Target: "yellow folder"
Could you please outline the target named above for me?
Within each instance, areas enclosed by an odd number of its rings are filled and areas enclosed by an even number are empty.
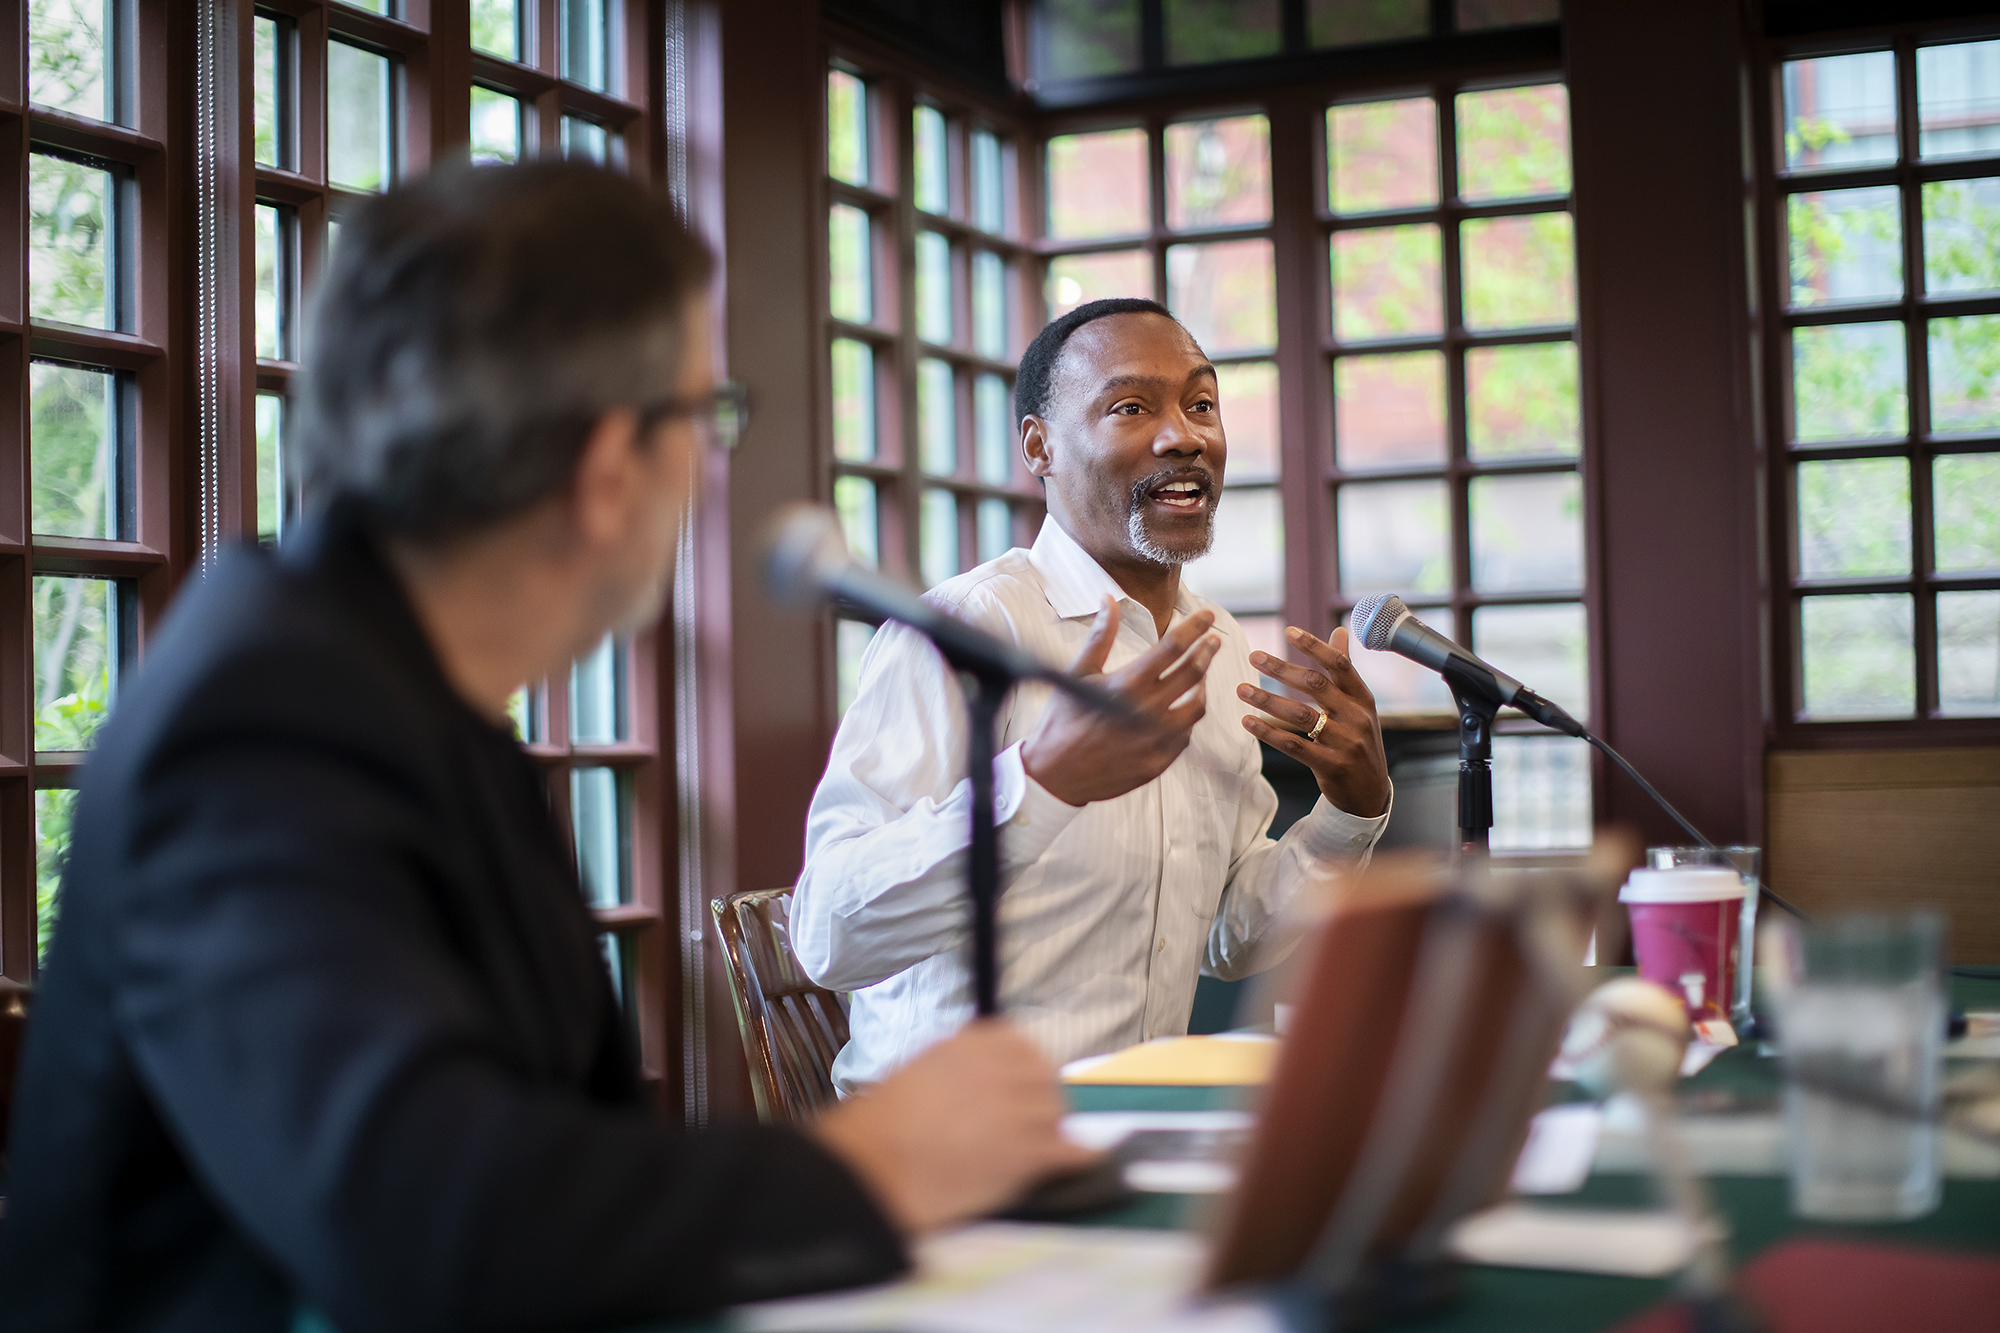
[[[1086,1085],[1239,1086],[1263,1084],[1269,1077],[1279,1045],[1273,1039],[1251,1036],[1186,1036],[1161,1039],[1136,1045],[1095,1061],[1080,1061],[1063,1075],[1065,1083]]]

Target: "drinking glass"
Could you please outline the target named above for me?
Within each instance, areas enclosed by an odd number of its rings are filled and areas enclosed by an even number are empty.
[[[1792,1208],[1800,1216],[1836,1221],[1889,1221],[1918,1217],[1935,1209],[1940,1199],[1940,1151],[1937,1125],[1946,1006],[1942,970],[1944,922],[1936,913],[1855,914],[1816,919],[1792,933],[1794,976],[1779,1006],[1779,1033],[1787,1071],[1786,1099]]]
[[[1734,967],[1734,994],[1731,1000],[1730,1018],[1739,1034],[1748,1033],[1753,1023],[1754,946],[1760,881],[1761,848],[1754,846],[1732,845],[1716,847],[1682,846],[1651,847],[1647,849],[1648,867],[1652,869],[1671,869],[1685,866],[1734,868],[1744,880],[1747,891],[1743,900],[1737,938],[1738,955]]]

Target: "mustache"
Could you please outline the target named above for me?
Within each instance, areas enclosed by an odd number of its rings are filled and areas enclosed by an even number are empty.
[[[1213,472],[1204,464],[1196,464],[1149,474],[1133,483],[1130,496],[1132,507],[1137,508],[1150,496],[1166,485],[1178,483],[1191,483],[1197,486],[1204,497],[1212,497],[1217,488]]]

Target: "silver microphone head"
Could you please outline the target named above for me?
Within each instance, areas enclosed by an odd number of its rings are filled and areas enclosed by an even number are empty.
[[[1393,594],[1375,594],[1364,598],[1356,604],[1349,621],[1350,634],[1360,639],[1364,646],[1375,651],[1386,651],[1396,627],[1409,612],[1401,598]]]
[[[823,598],[825,581],[852,563],[838,516],[823,506],[802,502],[787,505],[776,512],[764,530],[766,589],[775,602],[807,606]]]

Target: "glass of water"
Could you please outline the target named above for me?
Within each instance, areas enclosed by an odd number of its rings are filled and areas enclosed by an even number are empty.
[[[1946,1006],[1942,969],[1945,923],[1935,913],[1849,914],[1817,919],[1796,931],[1793,979],[1778,1012],[1787,1076],[1786,1100],[1792,1208],[1799,1216],[1836,1221],[1886,1221],[1913,1218],[1933,1211],[1941,1198],[1939,1141],[1937,1125]]]

